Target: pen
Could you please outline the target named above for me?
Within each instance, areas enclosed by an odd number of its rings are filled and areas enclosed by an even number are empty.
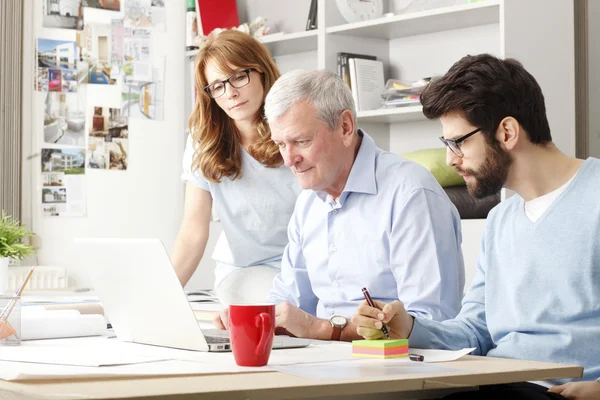
[[[370,307],[377,308],[370,295],[367,289],[362,287],[362,291],[364,296],[366,300]],[[382,327],[381,329],[387,339],[390,339],[389,333],[387,328],[385,324],[382,322]]]
[[[424,356],[419,354],[412,353],[410,354],[409,355],[409,359],[413,361],[424,361]]]

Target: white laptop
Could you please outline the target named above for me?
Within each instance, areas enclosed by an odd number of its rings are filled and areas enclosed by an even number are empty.
[[[80,260],[89,276],[117,337],[121,340],[131,342],[197,351],[230,351],[230,343],[227,331],[205,330],[201,329],[173,268],[168,255],[161,241],[157,239],[121,239],[75,238],[75,243],[79,251]],[[273,348],[281,348],[304,347],[310,344],[310,340],[276,335],[273,344]]]

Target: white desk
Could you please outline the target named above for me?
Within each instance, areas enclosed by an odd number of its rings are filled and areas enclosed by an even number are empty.
[[[444,363],[444,367],[451,367],[457,371],[442,375],[415,375],[386,379],[377,378],[340,381],[313,380],[276,372],[259,372],[255,373],[133,379],[109,379],[66,381],[9,382],[0,380],[0,398],[6,399],[21,398],[48,399],[122,399],[143,398],[151,396],[162,399],[190,399],[267,400],[316,398],[320,397],[364,399],[376,398],[380,400],[438,396],[442,394],[439,390],[454,391],[481,385],[537,380],[582,377],[583,367],[483,357],[467,356],[457,361]]]

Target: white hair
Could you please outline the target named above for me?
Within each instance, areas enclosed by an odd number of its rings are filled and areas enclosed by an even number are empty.
[[[292,105],[300,101],[306,101],[315,107],[319,119],[331,130],[336,128],[340,120],[341,113],[345,110],[351,111],[354,121],[356,121],[356,113],[351,91],[344,81],[335,74],[327,70],[305,70],[297,69],[284,74],[275,82],[265,99],[264,111],[267,122],[272,122],[283,115]]]

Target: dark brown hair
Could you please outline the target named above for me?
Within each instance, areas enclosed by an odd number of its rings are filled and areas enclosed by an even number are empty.
[[[552,141],[550,129],[546,114],[544,97],[540,87],[534,77],[524,69],[521,63],[514,59],[503,60],[488,54],[467,55],[454,64],[444,76],[433,80],[425,89],[421,96],[424,115],[431,120],[452,112],[459,112],[473,126],[481,128],[487,140],[494,140],[495,132],[502,119],[510,116],[516,119],[524,129],[532,143],[542,145]]]
[[[218,182],[225,177],[236,179],[242,177],[242,153],[239,133],[234,123],[227,115],[203,89],[207,84],[205,70],[209,61],[215,60],[223,72],[230,73],[236,72],[228,67],[229,63],[240,69],[253,68],[260,72],[265,96],[279,76],[280,72],[265,46],[248,34],[233,30],[222,32],[216,36],[209,36],[208,40],[197,56],[195,66],[195,78],[196,101],[188,123],[197,147],[192,165],[193,170],[200,169],[204,177],[211,182]],[[256,118],[260,140],[250,147],[250,154],[266,167],[279,167],[284,162],[277,146],[272,140],[270,129],[264,118],[264,97],[263,104]]]

